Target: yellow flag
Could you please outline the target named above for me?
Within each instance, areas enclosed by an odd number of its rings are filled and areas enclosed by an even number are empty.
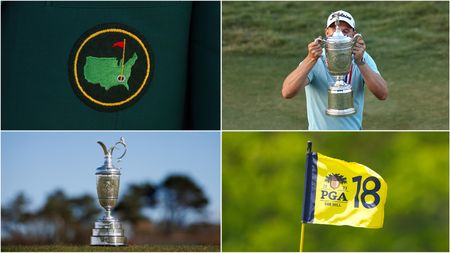
[[[384,219],[384,210],[387,194],[387,184],[380,175],[364,165],[332,158],[316,153],[307,153],[305,185],[305,191],[302,222],[307,223],[337,225],[345,225],[357,227],[372,228],[382,228]]]

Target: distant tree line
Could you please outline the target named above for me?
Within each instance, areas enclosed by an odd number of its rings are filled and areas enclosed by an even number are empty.
[[[2,244],[11,244],[88,243],[90,238],[94,221],[104,212],[98,203],[97,196],[84,195],[76,197],[68,197],[60,188],[48,195],[43,206],[34,212],[28,211],[29,200],[24,193],[20,193],[6,206],[2,206],[1,211],[2,221],[1,225],[2,233]],[[185,227],[187,223],[186,217],[190,214],[205,216],[205,208],[208,204],[208,200],[203,191],[191,178],[183,175],[171,175],[158,184],[147,183],[129,185],[125,193],[119,197],[119,202],[112,215],[118,216],[124,222],[129,223],[132,229],[140,222],[155,223],[160,230],[166,233]],[[157,221],[152,221],[144,213],[145,208],[160,209],[164,215]]]

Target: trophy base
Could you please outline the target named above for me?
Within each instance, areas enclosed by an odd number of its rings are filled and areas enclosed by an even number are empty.
[[[353,93],[350,85],[344,83],[344,85],[331,86],[328,90],[328,107],[326,113],[331,116],[349,116],[357,112],[353,106]]]
[[[126,237],[109,236],[105,236],[97,237],[92,236],[91,239],[91,246],[127,246],[127,241]]]
[[[116,220],[110,220],[112,221],[104,220],[99,220],[95,223],[95,227],[92,231],[91,241],[90,246],[127,246],[127,239],[124,235],[124,231],[120,222]]]
[[[349,108],[347,109],[341,110],[331,109],[327,109],[326,112],[328,115],[333,116],[346,116],[351,115],[357,112],[356,111],[354,108]]]

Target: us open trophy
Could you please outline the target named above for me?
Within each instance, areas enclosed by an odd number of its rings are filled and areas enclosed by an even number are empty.
[[[344,80],[344,78],[349,72],[352,61],[352,50],[355,43],[359,37],[363,37],[359,34],[356,34],[353,39],[344,35],[340,29],[339,24],[339,12],[332,13],[336,18],[335,25],[336,29],[332,36],[325,39],[319,38],[317,39],[325,49],[327,63],[327,67],[330,73],[336,79],[335,83],[328,87],[328,107],[326,111],[327,114],[333,116],[347,116],[355,113],[356,111],[353,105],[353,94],[351,84],[347,84]]]
[[[96,142],[102,147],[105,157],[104,165],[96,169],[96,174],[97,192],[100,205],[107,211],[104,216],[96,221],[94,229],[92,230],[91,245],[96,246],[124,246],[127,244],[127,240],[124,234],[124,230],[120,221],[112,216],[111,215],[111,210],[116,206],[118,197],[120,180],[120,169],[116,167],[112,164],[112,156],[113,152],[117,147],[117,145],[121,145],[125,148],[123,154],[117,158],[118,162],[123,158],[127,150],[127,146],[122,136],[119,141],[111,148],[107,149],[105,145],[100,141]]]

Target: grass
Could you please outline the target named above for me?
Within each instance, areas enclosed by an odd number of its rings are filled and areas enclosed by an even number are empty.
[[[356,19],[358,31],[363,34],[367,46],[367,50],[376,61],[379,69],[389,86],[389,98],[385,101],[379,101],[366,89],[365,107],[363,125],[363,129],[402,130],[438,130],[449,129],[449,64],[448,2],[223,2],[223,90],[223,129],[249,129],[253,130],[270,129],[307,129],[306,109],[304,91],[300,92],[294,99],[288,100],[282,98],[280,92],[283,80],[307,54],[306,45],[316,37],[322,34],[325,20],[331,11],[341,9],[348,10]]]
[[[29,251],[40,252],[90,252],[94,251],[109,252],[216,252],[220,251],[220,245],[131,245],[124,247],[97,247],[86,245],[8,245],[6,246],[2,245],[2,251],[17,252],[25,252]]]

